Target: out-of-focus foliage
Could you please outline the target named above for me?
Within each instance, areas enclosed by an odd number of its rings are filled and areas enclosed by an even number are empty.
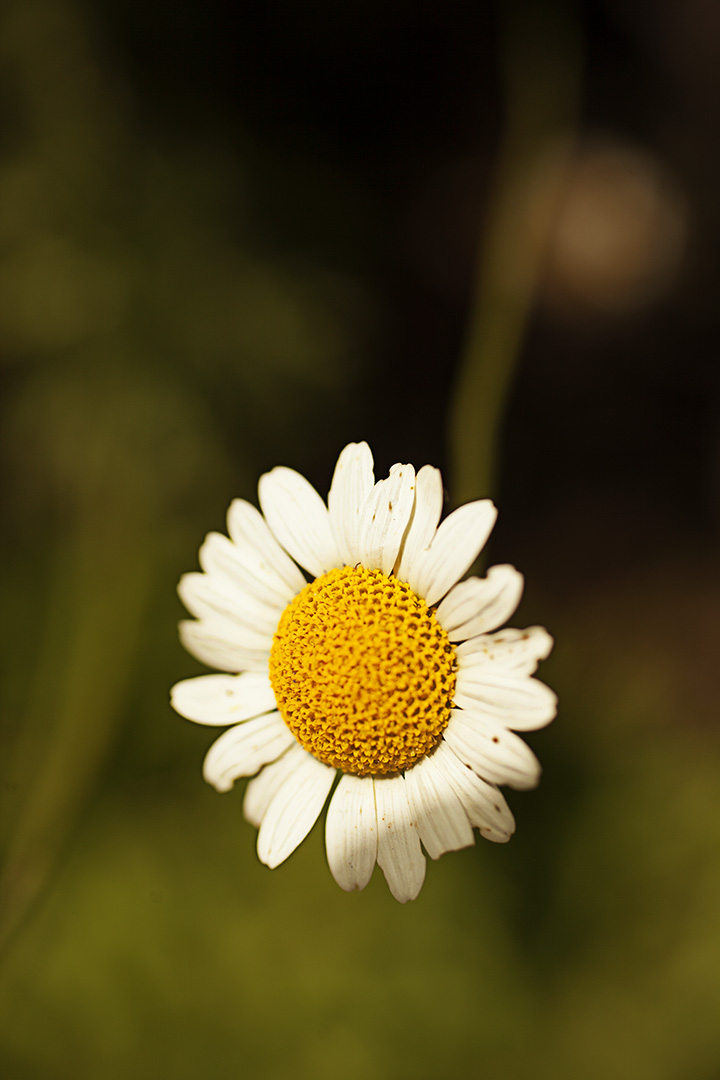
[[[441,162],[433,173],[457,248],[443,248],[419,195],[431,186],[419,153],[395,159],[404,220],[395,237],[423,266],[392,293],[391,273],[357,269],[387,225],[366,189],[368,164],[357,151],[341,168],[320,154],[233,128],[225,120],[169,114],[162,134],[143,116],[144,101],[110,45],[112,19],[69,0],[6,0],[0,15],[3,139],[0,149],[0,344],[4,394],[0,424],[3,586],[0,937],[0,1074],[9,1080],[150,1077],[427,1078],[713,1080],[720,1067],[720,785],[713,627],[720,597],[716,556],[685,528],[712,482],[709,467],[670,478],[651,462],[629,511],[613,492],[625,455],[651,459],[669,441],[664,425],[650,444],[660,384],[677,376],[674,343],[640,357],[632,372],[618,371],[612,345],[599,361],[596,323],[582,348],[527,367],[529,397],[517,404],[494,556],[529,572],[519,623],[545,622],[559,642],[542,675],[561,694],[560,718],[532,740],[546,770],[538,792],[510,795],[519,831],[506,848],[483,843],[431,865],[421,897],[403,908],[392,901],[378,873],[364,894],[344,895],[327,871],[320,826],[284,867],[270,873],[255,860],[255,831],[241,819],[241,789],[221,797],[203,785],[199,768],[211,735],[171,714],[166,695],[171,683],[201,670],[176,642],[175,582],[234,495],[253,499],[257,473],[278,462],[309,469],[322,487],[342,442],[368,436],[382,456],[429,458],[439,442],[452,331],[431,365],[421,351],[448,310],[464,312],[468,290],[451,282],[477,224],[449,181],[461,174],[482,191],[483,161]],[[385,329],[387,289],[412,328],[413,357],[399,372],[368,354]],[[312,237],[332,231],[363,258],[335,258]],[[380,5],[367,6],[367,34],[356,48],[384,40]],[[272,200],[298,242],[284,247],[267,217]],[[311,84],[326,29],[303,38]],[[657,514],[649,508],[654,484],[674,490]],[[168,35],[194,16],[167,6]],[[399,55],[409,3],[389,36]],[[597,432],[617,424],[612,461]],[[381,354],[405,348],[397,323]],[[702,318],[702,294],[687,309]],[[395,452],[397,431],[411,444]],[[402,280],[402,257],[389,268]]]

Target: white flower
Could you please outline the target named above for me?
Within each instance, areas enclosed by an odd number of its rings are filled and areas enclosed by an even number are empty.
[[[179,627],[184,646],[201,661],[224,672],[186,680],[172,688],[172,705],[182,716],[202,724],[229,727],[211,746],[204,764],[205,779],[220,791],[228,791],[238,777],[251,776],[244,800],[245,817],[258,828],[258,856],[267,866],[276,867],[294,851],[315,824],[339,775],[326,815],[326,855],[337,884],[348,890],[364,888],[378,862],[393,895],[401,902],[417,897],[426,874],[423,847],[432,858],[474,843],[473,827],[489,840],[506,842],[514,830],[514,819],[497,784],[526,789],[536,786],[541,771],[536,757],[514,732],[541,728],[556,715],[556,695],[531,676],[553,645],[542,627],[495,632],[517,608],[523,577],[510,565],[493,566],[484,577],[458,582],[483,548],[497,515],[491,500],[476,501],[455,510],[439,525],[444,494],[438,469],[395,464],[387,479],[375,483],[371,450],[364,443],[348,445],[339,456],[326,506],[312,486],[294,470],[278,466],[259,480],[260,512],[243,499],[232,502],[227,517],[229,536],[210,533],[199,552],[203,572],[184,575],[178,593],[194,618]]]

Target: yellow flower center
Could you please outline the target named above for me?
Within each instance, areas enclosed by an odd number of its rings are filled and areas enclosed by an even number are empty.
[[[455,653],[447,635],[428,606],[407,584],[376,570],[348,566],[330,571],[306,586],[285,609],[279,621],[270,656],[270,678],[281,715],[302,746],[322,762],[356,775],[385,774],[406,770],[437,745],[449,719],[455,685]]]

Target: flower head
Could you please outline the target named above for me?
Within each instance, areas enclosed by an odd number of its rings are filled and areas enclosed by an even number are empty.
[[[364,443],[347,445],[337,461],[327,506],[306,479],[282,466],[261,477],[258,491],[262,514],[248,502],[236,499],[228,509],[228,537],[210,533],[199,552],[202,571],[181,578],[179,595],[194,618],[180,624],[181,639],[193,656],[223,672],[182,681],[172,689],[172,705],[181,715],[204,725],[230,726],[208,750],[203,775],[218,791],[228,791],[239,777],[251,776],[244,799],[245,817],[258,828],[258,856],[274,868],[293,852],[316,822],[338,777],[326,817],[326,850],[331,873],[344,890],[364,888],[378,862],[393,894],[401,903],[418,896],[426,872],[422,846],[432,858],[473,844],[475,827],[485,838],[504,843],[514,831],[514,819],[497,785],[534,788],[541,770],[533,753],[514,732],[541,728],[556,715],[556,695],[531,675],[553,645],[544,628],[496,631],[513,614],[522,593],[523,577],[510,565],[493,566],[484,577],[460,581],[484,545],[497,517],[492,501],[482,499],[457,509],[440,524],[444,489],[437,468],[394,465],[388,478],[375,483],[370,447]]]

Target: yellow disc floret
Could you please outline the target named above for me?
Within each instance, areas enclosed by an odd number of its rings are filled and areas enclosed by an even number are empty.
[[[270,677],[281,716],[303,747],[326,764],[357,775],[387,774],[407,769],[436,746],[449,719],[455,685],[455,653],[447,635],[423,599],[405,583],[378,570],[347,566],[329,571],[305,587],[286,608],[278,624],[270,656]]]

